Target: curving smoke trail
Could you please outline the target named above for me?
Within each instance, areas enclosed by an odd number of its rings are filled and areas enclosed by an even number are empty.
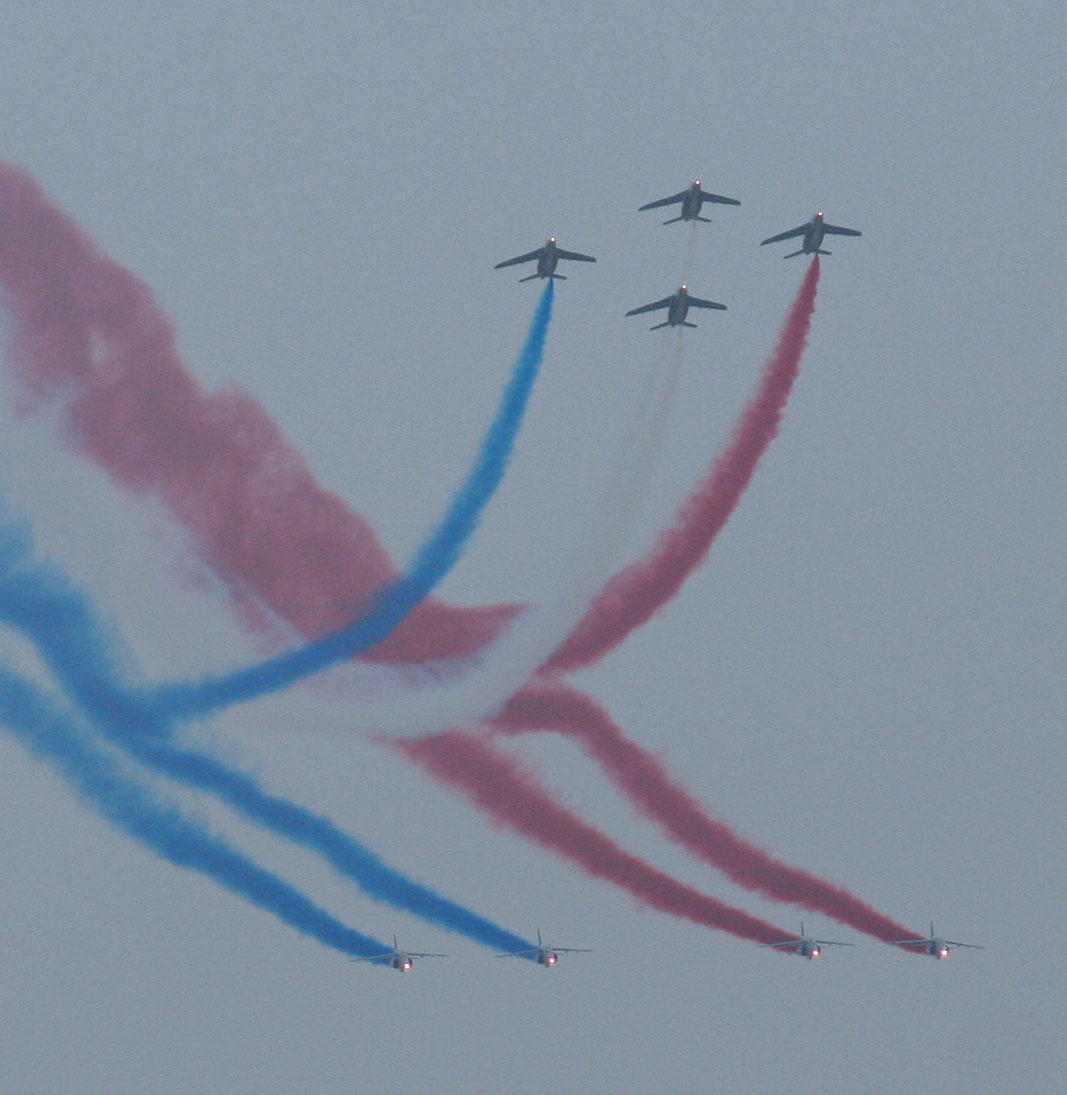
[[[180,368],[169,326],[142,284],[98,252],[73,224],[55,210],[26,177],[0,165],[0,278],[20,324],[20,373],[28,391],[39,396],[69,389],[68,421],[88,454],[128,490],[155,492],[193,534],[203,559],[229,582],[239,600],[250,590],[310,638],[339,627],[397,574],[366,523],[316,485],[302,462],[252,400],[234,392],[206,399]],[[777,427],[803,345],[818,280],[817,258],[808,272],[771,361],[727,452],[647,559],[616,575],[575,633],[546,664],[554,673],[589,662],[613,647],[677,591],[731,511]],[[365,658],[385,662],[430,661],[470,654],[498,635],[519,609],[514,605],[464,611],[427,601]],[[509,767],[485,745],[472,749],[448,735],[424,746],[442,773],[448,766],[447,749],[456,748],[469,766],[461,779],[508,786]],[[529,834],[549,845],[555,836]],[[523,824],[536,827],[537,817],[527,816]]]
[[[914,932],[884,916],[846,890],[799,869],[788,866],[736,834],[730,827],[709,817],[703,808],[669,777],[660,761],[626,738],[605,710],[586,694],[560,684],[547,682],[529,686],[515,696],[492,722],[496,729],[511,734],[532,731],[552,731],[576,739],[611,779],[638,807],[692,854],[725,873],[736,884],[775,900],[793,903],[828,916],[886,942],[906,938],[919,938]]]
[[[440,523],[420,548],[405,575],[392,580],[370,598],[370,603],[354,621],[340,631],[254,665],[226,675],[193,683],[173,685],[158,690],[153,699],[167,715],[183,717],[198,715],[281,690],[306,677],[358,654],[385,639],[429,594],[455,564],[474,531],[481,514],[503,478],[542,359],[554,296],[554,281],[549,279],[538,304],[526,339],[496,415],[487,432],[474,465]]]
[[[583,620],[542,667],[547,673],[574,670],[606,655],[677,593],[684,581],[704,559],[712,543],[736,507],[766,449],[777,434],[784,407],[794,383],[813,314],[819,276],[818,256],[810,265],[782,329],[775,349],[765,366],[757,391],[735,428],[730,444],[683,504],[673,524],[663,531],[646,557],[625,568],[608,581]]]
[[[55,207],[29,175],[0,161],[0,289],[16,326],[15,363],[23,411],[56,400],[62,405],[67,432],[79,448],[128,492],[159,498],[190,533],[202,561],[226,580],[249,625],[262,624],[259,603],[266,603],[311,639],[340,630],[364,610],[370,598],[398,576],[369,523],[316,483],[304,460],[252,398],[235,389],[208,396],[181,366],[171,325],[143,282],[102,253],[71,219]],[[422,662],[462,656],[484,647],[517,614],[517,606],[457,609],[428,599],[365,658],[403,662]]]
[[[467,733],[453,731],[428,738],[392,743],[442,781],[450,784],[499,821],[546,848],[571,859],[589,875],[611,881],[650,906],[707,927],[725,931],[741,938],[764,943],[790,938],[788,933],[681,883],[619,848],[609,837],[581,821],[550,798],[510,761],[482,740]]]
[[[0,664],[0,722],[31,754],[46,759],[87,804],[112,823],[174,865],[199,872],[306,935],[350,956],[363,957],[383,954],[390,949],[373,938],[351,929],[309,901],[302,893],[247,858],[169,805],[163,805],[155,794],[125,773],[115,759],[95,747],[91,732],[82,727],[76,716],[60,707],[44,693]]]
[[[327,818],[263,790],[255,779],[227,766],[207,754],[171,746],[164,740],[170,729],[121,685],[109,651],[111,645],[86,598],[57,569],[26,565],[30,542],[22,529],[0,521],[0,619],[32,640],[57,678],[79,704],[94,727],[140,763],[183,784],[211,793],[262,827],[323,856],[341,874],[355,882],[367,894],[497,950],[526,951],[532,944],[393,870]]]

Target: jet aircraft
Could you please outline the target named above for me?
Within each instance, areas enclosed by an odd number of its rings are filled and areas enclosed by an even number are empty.
[[[834,945],[855,946],[855,944],[842,942],[817,939],[806,935],[803,922],[800,923],[800,938],[760,945],[771,948],[792,948],[799,955],[810,960],[821,956],[822,952],[821,947],[827,945]]]
[[[591,953],[590,949],[582,948],[550,947],[543,943],[541,933],[539,929],[537,933],[538,941],[538,946],[522,950],[495,955],[498,957],[533,957],[536,962],[547,968],[555,966],[558,962],[560,953]]]
[[[860,231],[828,224],[824,222],[824,215],[821,211],[814,214],[811,220],[805,224],[762,241],[760,246],[796,237],[803,236],[802,248],[783,257],[787,258],[802,254],[813,254],[830,255],[830,252],[821,248],[825,234],[831,234],[853,236],[863,235]]]
[[[392,951],[364,957],[354,957],[349,960],[356,962],[363,962],[367,961],[387,964],[392,968],[400,972],[410,972],[414,964],[414,959],[432,957],[448,957],[444,954],[425,952],[412,952],[399,949],[396,935],[394,935],[394,947]]]
[[[538,278],[555,278],[565,280],[565,276],[554,272],[559,259],[589,262],[597,262],[594,257],[561,249],[557,246],[555,237],[550,237],[544,246],[533,251],[496,264],[495,269],[537,260],[537,273],[518,280],[521,282]]]
[[[735,205],[741,204],[738,200],[702,191],[700,181],[696,180],[685,190],[675,195],[648,203],[638,208],[642,211],[681,203],[680,215],[663,222],[665,225],[679,221],[695,220],[710,223],[710,219],[700,215],[703,202],[708,202]]]
[[[687,286],[682,284],[677,292],[661,300],[633,309],[626,313],[627,316],[648,312],[665,308],[669,310],[667,321],[649,328],[653,330],[668,326],[682,326],[694,328],[698,325],[686,321],[686,316],[691,306],[711,309],[726,310],[726,306],[720,303],[696,298],[689,295]]]
[[[944,959],[950,956],[950,947],[964,947],[972,949],[985,949],[978,945],[968,944],[956,941],[951,941],[935,935],[933,921],[930,925],[930,937],[926,939],[918,939],[895,941],[891,941],[892,945],[915,946],[921,946],[926,954],[937,959]]]

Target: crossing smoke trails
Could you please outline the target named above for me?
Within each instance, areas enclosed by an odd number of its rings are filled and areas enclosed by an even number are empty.
[[[394,743],[396,747],[418,762],[440,780],[460,789],[498,821],[547,848],[571,859],[592,876],[611,881],[650,906],[679,917],[756,942],[774,942],[790,937],[786,932],[680,883],[619,848],[614,842],[558,805],[507,759],[474,736],[457,730],[418,740]]]
[[[551,730],[578,740],[616,785],[647,815],[694,855],[725,873],[733,882],[776,901],[789,902],[826,915],[884,941],[918,937],[913,931],[888,919],[845,890],[781,862],[735,834],[729,827],[708,817],[701,806],[670,779],[660,761],[627,739],[596,701],[577,690],[556,683],[529,686],[515,696],[493,721],[494,727],[505,733]]]
[[[367,894],[498,950],[528,950],[530,943],[394,871],[326,818],[264,791],[254,779],[202,753],[176,748],[156,740],[167,732],[120,684],[109,652],[110,644],[86,599],[56,569],[27,565],[28,538],[24,532],[5,520],[0,509],[0,620],[22,631],[36,645],[49,666],[99,731],[139,762],[161,774],[214,795],[257,824],[323,856],[340,873],[358,884]]]
[[[0,664],[0,723],[33,755],[45,758],[86,803],[112,823],[174,865],[202,873],[298,931],[346,954],[359,957],[382,954],[390,948],[342,924],[285,882],[248,859],[170,806],[163,805],[154,794],[124,773],[114,759],[94,747],[89,732],[81,730],[77,720],[40,691]]]
[[[259,601],[269,605],[311,639],[343,629],[398,574],[367,522],[316,483],[305,463],[253,399],[235,389],[208,396],[185,371],[176,353],[174,332],[146,286],[98,250],[73,221],[52,205],[28,175],[0,162],[0,285],[17,328],[16,357],[23,411],[50,399],[62,402],[68,431],[80,449],[128,492],[159,497],[192,536],[202,561],[227,580],[248,624],[262,623]],[[516,615],[517,605],[460,610],[427,599],[367,658],[416,663],[463,656],[484,646]]]
[[[477,525],[479,517],[503,478],[535,379],[541,366],[554,295],[554,281],[548,279],[512,376],[502,398],[500,408],[483,441],[475,464],[438,526],[417,553],[405,576],[390,581],[346,628],[300,648],[223,677],[164,689],[156,698],[169,713],[182,716],[197,715],[285,688],[299,680],[363,651],[386,638],[426,598],[434,587],[453,567]]]
[[[128,491],[158,495],[192,534],[202,559],[228,583],[252,627],[258,598],[311,639],[342,626],[396,573],[367,523],[315,484],[302,461],[248,397],[231,392],[207,399],[184,373],[173,349],[173,335],[146,288],[104,256],[19,173],[0,167],[0,278],[20,327],[20,375],[31,396],[66,395],[68,422],[84,451]],[[807,273],[776,350],[727,453],[681,511],[681,526],[691,524],[695,535],[673,538],[669,529],[648,558],[616,576],[572,637],[546,665],[556,673],[602,656],[674,594],[732,510],[765,446],[773,439],[803,345],[818,278],[817,258]],[[501,634],[520,606],[456,610],[427,599],[395,632],[363,657],[383,662],[424,662],[467,656]],[[505,789],[510,778],[508,765],[485,744],[461,750],[470,765],[461,778]],[[445,735],[444,744],[425,743],[427,757],[446,770],[448,748],[460,748],[463,736]],[[549,845],[554,837],[547,832],[536,838]],[[536,830],[537,816],[523,822]]]

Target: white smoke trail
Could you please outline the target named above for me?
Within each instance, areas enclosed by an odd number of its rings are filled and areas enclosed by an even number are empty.
[[[664,341],[646,375],[632,416],[606,481],[598,492],[586,527],[573,552],[551,547],[559,562],[553,596],[544,606],[525,612],[504,636],[472,661],[471,670],[458,677],[370,703],[363,696],[346,710],[347,728],[378,737],[409,736],[480,723],[495,713],[510,696],[523,685],[581,619],[610,572],[638,516],[666,432],[683,358],[684,341],[680,328]]]

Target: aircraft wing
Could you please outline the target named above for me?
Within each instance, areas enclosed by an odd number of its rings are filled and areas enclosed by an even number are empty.
[[[933,943],[934,939],[909,939],[911,940],[887,941],[892,945],[927,945]]]
[[[450,955],[430,952],[409,952],[405,952],[409,957],[414,958],[441,957],[447,957]]]
[[[538,259],[542,254],[545,248],[540,248],[534,251],[512,258],[499,263],[493,267],[497,269]],[[562,255],[562,252],[557,252]]]
[[[798,227],[771,237],[761,241],[761,245],[780,241],[804,235],[808,228],[808,224],[806,223]]]
[[[674,298],[673,295],[659,301],[644,305],[626,312],[626,316],[648,312],[664,308],[669,307]]]
[[[558,947],[553,946],[548,948],[553,952],[560,953],[592,953],[592,950],[588,948],[580,948]]]
[[[709,202],[741,206],[741,201],[723,196],[702,192],[702,199]]]
[[[395,952],[390,951],[375,955],[359,957],[350,957],[349,960],[353,962],[376,962],[391,959],[395,956]]]
[[[672,196],[651,202],[639,207],[639,211],[662,207],[681,202],[688,191],[684,191]]]
[[[856,946],[856,944],[848,942],[833,941],[818,939],[814,941],[820,945],[833,945]]]
[[[556,252],[557,256],[562,259],[592,262],[597,262],[594,257],[561,249],[557,247]]]
[[[971,949],[984,949],[984,946],[962,943],[957,941],[945,940],[946,945],[954,947],[965,947]]]
[[[498,953],[493,957],[523,957],[540,953],[542,949],[541,947],[533,947],[522,950],[509,952]]]
[[[704,300],[690,296],[688,296],[688,304],[691,306],[722,310],[727,310],[726,306],[720,303]]]
[[[781,947],[795,947],[801,944],[804,940],[798,939],[779,942],[763,944],[759,944],[760,947],[778,948]]]
[[[831,225],[824,223],[823,225],[824,231],[828,234],[834,234],[852,236],[859,236],[863,235],[860,231],[842,227]]]

